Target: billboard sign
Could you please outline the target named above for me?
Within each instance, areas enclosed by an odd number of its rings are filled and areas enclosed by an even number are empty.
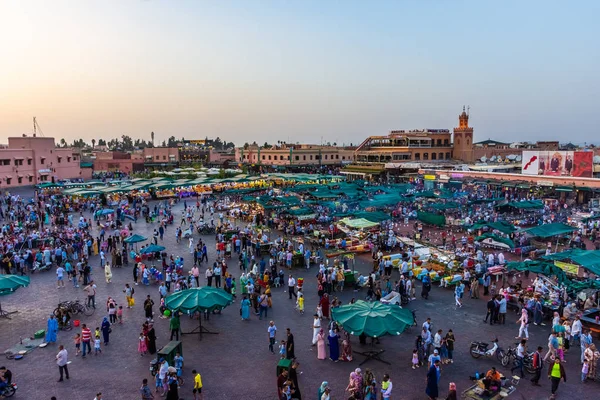
[[[584,177],[591,178],[593,174],[593,152],[577,151],[523,151],[522,162],[522,174],[527,175],[561,176],[574,177]]]

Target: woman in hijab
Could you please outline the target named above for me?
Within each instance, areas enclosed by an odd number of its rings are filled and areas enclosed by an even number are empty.
[[[333,324],[330,330],[328,338],[330,351],[330,359],[336,363],[339,359],[339,345],[338,341],[340,337],[337,331],[337,327]]]
[[[322,397],[323,393],[325,393],[325,389],[328,387],[328,383],[327,381],[323,381],[321,385],[318,390],[318,399],[320,400]]]
[[[148,330],[147,334],[148,344],[147,342],[148,352],[151,354],[155,354],[157,350],[156,347],[156,336],[153,324],[148,324]]]
[[[111,283],[112,275],[112,271],[111,264],[107,262],[105,265],[104,270],[105,275],[106,283]]]
[[[246,296],[245,294],[241,303],[241,319],[244,320],[249,320],[250,316],[250,302]]]
[[[446,396],[446,400],[457,400],[457,397],[456,384],[452,382],[450,383],[449,384],[449,392],[447,398]]]
[[[109,335],[111,330],[110,327],[111,326],[109,321],[107,317],[104,317],[102,322],[101,329],[103,335],[104,343],[105,347],[109,342]]]
[[[317,357],[319,360],[323,360],[327,357],[326,356],[325,333],[323,329],[321,328],[317,336]]]
[[[50,315],[50,316],[47,322],[47,326],[46,337],[45,339],[46,343],[55,343],[57,340],[58,325],[58,321],[55,319],[54,315]]]
[[[349,332],[345,331],[344,332],[344,339],[342,343],[342,360],[348,362],[352,361],[352,349]]]
[[[330,319],[330,309],[329,296],[326,292],[321,298],[320,303],[319,303],[322,309],[322,313],[325,318]]]
[[[285,330],[287,331],[286,352],[286,358],[292,360],[295,358],[295,354],[294,337],[292,333],[291,332],[290,327]]]
[[[349,383],[346,389],[352,396],[356,397],[361,395],[363,391],[362,389],[363,383],[362,375],[361,374],[362,372],[360,368],[356,368],[353,372],[350,373]]]
[[[436,365],[434,363],[429,369],[427,375],[427,380],[426,393],[430,399],[436,400],[439,395],[438,390],[438,374]]]

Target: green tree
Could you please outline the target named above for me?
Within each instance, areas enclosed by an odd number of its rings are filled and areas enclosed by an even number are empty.
[[[92,148],[95,148],[96,140],[94,139],[91,140],[92,146]]]
[[[174,136],[170,136],[168,139],[167,146],[170,147],[177,147],[177,141],[175,137]]]
[[[98,146],[106,146],[107,144],[106,140],[102,139],[99,139],[98,142]]]

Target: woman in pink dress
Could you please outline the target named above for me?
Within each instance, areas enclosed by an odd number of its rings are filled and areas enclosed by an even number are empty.
[[[321,329],[317,336],[317,341],[318,359],[323,360],[326,358],[325,334],[323,329]]]

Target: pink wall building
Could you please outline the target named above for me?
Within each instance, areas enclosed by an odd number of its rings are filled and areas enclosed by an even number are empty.
[[[60,148],[56,147],[54,138],[28,136],[8,138],[8,145],[0,150],[0,189],[4,190],[13,187],[32,185],[47,182],[56,182],[60,180],[85,178],[82,174],[80,166],[80,155],[76,150],[69,148]]]

